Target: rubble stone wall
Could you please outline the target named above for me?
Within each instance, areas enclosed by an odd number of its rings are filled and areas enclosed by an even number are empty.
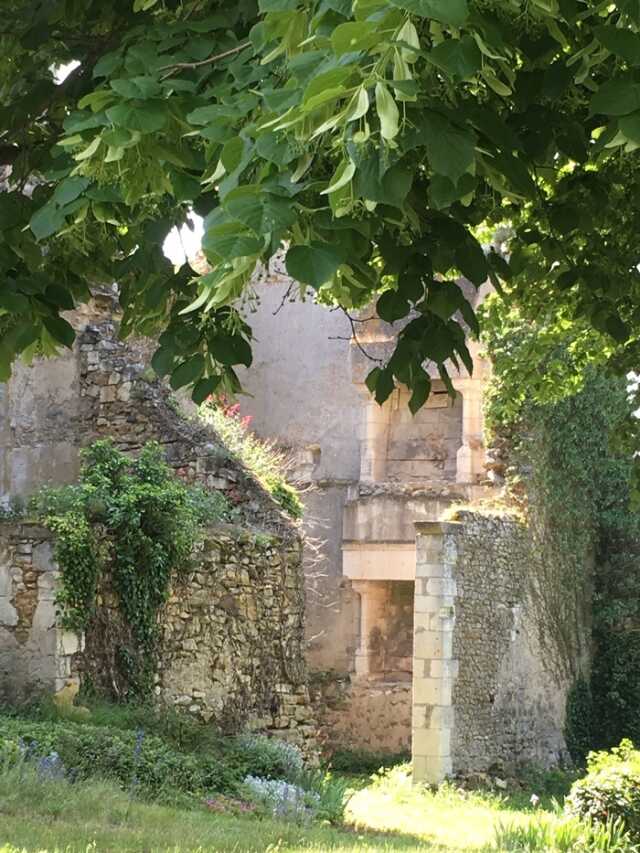
[[[310,707],[304,660],[304,598],[300,581],[302,553],[300,543],[225,525],[209,530],[195,558],[195,567],[176,584],[159,618],[162,626],[154,693],[157,703],[173,706],[201,720],[213,722],[224,731],[235,732],[250,729],[273,731],[304,746],[311,745],[315,728]],[[86,660],[94,649],[90,636],[85,648],[84,638],[62,629],[56,621],[55,594],[59,573],[53,555],[53,542],[49,531],[32,523],[1,523],[0,528],[0,700],[17,703],[39,693],[59,690],[69,677],[101,665],[99,660]],[[117,606],[117,600],[107,598],[99,605],[107,611]]]
[[[318,722],[318,739],[328,755],[342,749],[372,753],[398,754],[411,752],[411,743],[412,686],[410,681],[393,682],[352,679],[348,676],[338,677],[331,673],[323,675],[316,673],[311,686],[312,699]]]

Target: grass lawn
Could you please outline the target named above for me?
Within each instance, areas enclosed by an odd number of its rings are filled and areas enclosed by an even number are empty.
[[[83,851],[218,851],[423,851],[497,850],[493,843],[495,828],[499,821],[524,824],[536,820],[531,810],[490,794],[462,794],[446,788],[435,794],[410,787],[407,774],[398,769],[382,781],[362,787],[354,794],[349,807],[347,828],[341,829],[320,825],[299,826],[245,815],[220,815],[204,809],[181,809],[135,802],[131,805],[126,794],[110,783],[96,781],[73,785],[66,782],[41,782],[30,772],[0,774],[0,851]]]

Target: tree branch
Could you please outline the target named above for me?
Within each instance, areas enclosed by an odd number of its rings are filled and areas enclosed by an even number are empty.
[[[210,56],[203,60],[190,63],[186,62],[171,64],[158,69],[159,72],[166,71],[167,73],[163,75],[161,79],[165,79],[170,76],[174,70],[192,69],[200,67],[217,61],[240,52],[250,45],[250,42],[246,42],[221,53]]]

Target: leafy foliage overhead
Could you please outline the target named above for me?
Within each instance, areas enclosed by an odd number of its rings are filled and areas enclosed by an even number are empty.
[[[471,367],[464,329],[477,323],[455,280],[461,273],[479,287],[487,278],[534,314],[543,307],[570,323],[576,318],[592,327],[625,367],[638,350],[637,150],[640,145],[640,6],[633,0],[606,3],[572,0],[260,0],[258,9],[251,0],[113,0],[22,0],[13,4],[0,38],[1,155],[12,167],[9,190],[0,196],[0,368],[5,376],[15,355],[72,343],[73,331],[59,313],[87,297],[88,284],[117,280],[124,312],[123,332],[161,332],[154,366],[176,386],[191,385],[199,402],[216,390],[238,390],[235,366],[251,364],[250,330],[241,309],[252,296],[251,273],[284,245],[288,272],[320,300],[354,310],[376,299],[381,318],[400,323],[395,353],[372,371],[367,384],[381,403],[400,381],[414,390],[414,409],[429,395],[426,362],[434,362],[448,384],[451,365]],[[198,276],[186,265],[175,273],[161,251],[168,229],[185,222],[191,209],[205,217],[204,251],[211,271]],[[511,229],[510,260],[478,243],[478,229],[503,223]],[[57,86],[53,69],[74,60],[80,65]]]

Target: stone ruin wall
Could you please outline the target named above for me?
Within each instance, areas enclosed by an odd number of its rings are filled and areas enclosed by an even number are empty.
[[[222,492],[238,512],[243,528],[209,531],[197,567],[187,582],[175,587],[163,618],[161,664],[154,689],[158,700],[178,706],[193,715],[229,728],[232,723],[275,730],[300,742],[308,740],[314,727],[310,709],[304,657],[304,591],[301,541],[296,526],[235,458],[231,457],[212,429],[180,414],[174,400],[148,369],[149,347],[145,342],[119,342],[110,297],[99,297],[88,314],[80,311],[72,318],[78,334],[74,350],[58,359],[18,367],[9,385],[0,388],[0,497],[26,497],[44,483],[70,482],[77,476],[79,448],[100,438],[113,437],[120,450],[136,453],[149,439],[161,443],[169,463],[183,479]],[[49,532],[36,524],[0,523],[0,700],[20,701],[37,691],[60,689],[71,675],[90,666],[87,656],[92,644],[56,626],[55,587],[58,576]]]
[[[417,566],[414,626],[414,672],[413,745],[415,778],[437,781],[447,775],[512,774],[519,765],[529,763],[549,767],[566,758],[564,730],[566,698],[579,664],[579,650],[560,672],[552,648],[559,645],[530,593],[540,569],[540,557],[531,528],[506,510],[500,514],[467,510],[458,513],[459,522],[417,523]],[[576,629],[588,636],[588,625],[576,625]]]
[[[283,543],[282,539],[223,525],[208,531],[190,575],[174,587],[160,617],[162,627],[154,692],[156,702],[177,708],[204,722],[212,721],[224,731],[235,732],[246,728],[273,731],[304,746],[313,741],[315,727],[310,708],[304,661],[304,598],[300,584],[301,550],[299,542]],[[40,693],[58,690],[77,674],[93,674],[105,664],[91,640],[59,627],[56,620],[55,591],[60,574],[53,558],[53,541],[50,532],[34,523],[0,523],[0,702],[20,702]],[[103,615],[117,606],[117,601],[107,599],[102,603]]]

